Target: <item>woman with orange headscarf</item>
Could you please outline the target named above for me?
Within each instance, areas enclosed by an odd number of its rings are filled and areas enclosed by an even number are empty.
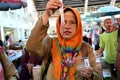
[[[56,29],[57,37],[53,38],[47,37],[46,39],[45,36],[46,36],[49,25],[49,18],[52,14],[53,13],[62,6],[62,3],[58,0],[49,0],[46,6],[46,10],[40,19],[39,19],[31,33],[31,34],[27,42],[27,50],[33,55],[37,55],[43,58],[44,60],[44,64],[47,64],[47,62],[50,56],[52,56],[52,59],[50,63],[48,68],[47,73],[45,80],[76,80],[89,79],[94,80],[96,76],[97,79],[97,71],[95,68],[96,65],[95,60],[94,54],[92,52],[92,48],[87,44],[82,42],[82,26],[79,12],[75,9],[70,7],[66,7],[64,10],[64,24],[60,24],[61,22],[61,15],[59,14],[57,18],[56,27]],[[78,61],[81,62],[81,58],[82,56],[86,56],[89,58],[90,64],[91,67],[80,69],[80,71],[77,71],[77,69]],[[82,46],[82,45],[84,44],[84,50]],[[35,54],[32,54],[33,53]],[[43,79],[43,76],[42,77]]]

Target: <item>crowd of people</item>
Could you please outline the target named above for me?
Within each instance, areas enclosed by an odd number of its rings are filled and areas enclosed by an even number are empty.
[[[97,68],[96,56],[103,53],[104,50],[105,52],[105,63],[108,65],[112,75],[112,80],[120,80],[119,76],[120,74],[120,66],[116,65],[120,63],[118,60],[119,60],[118,54],[120,54],[119,49],[120,51],[120,42],[119,35],[120,31],[119,29],[120,21],[118,18],[117,21],[117,25],[113,25],[112,19],[108,18],[104,20],[104,30],[103,27],[97,27],[93,30],[91,31],[93,32],[92,36],[94,36],[94,49],[93,50],[92,44],[93,42],[90,42],[90,39],[83,35],[82,20],[81,22],[80,14],[77,10],[69,6],[70,7],[65,7],[62,14],[58,14],[56,22],[56,32],[57,36],[55,37],[50,37],[47,33],[49,27],[49,19],[58,9],[63,7],[63,4],[58,0],[49,0],[47,4],[46,5],[46,9],[42,16],[39,18],[35,26],[31,32],[31,33],[24,49],[21,45],[23,51],[23,55],[21,59],[21,67],[20,71],[17,70],[15,66],[9,58],[6,53],[6,50],[10,49],[13,43],[12,42],[9,37],[10,36],[6,36],[5,39],[4,46],[1,40],[0,45],[0,80],[34,80],[33,77],[33,67],[39,65],[41,66],[40,75],[39,73],[40,80],[103,80],[103,76],[100,76],[101,73],[99,71],[98,66]],[[19,43],[23,42],[20,39]],[[84,60],[84,65],[83,62],[83,58]],[[63,20],[64,17],[64,22]]]

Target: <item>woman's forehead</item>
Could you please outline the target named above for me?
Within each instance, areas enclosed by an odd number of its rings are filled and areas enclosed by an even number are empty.
[[[68,19],[69,18],[70,19],[71,18],[75,19],[75,16],[73,12],[69,11],[67,12],[65,12],[64,17]]]
[[[75,16],[73,12],[71,11],[67,11],[63,14],[68,15],[74,15]]]

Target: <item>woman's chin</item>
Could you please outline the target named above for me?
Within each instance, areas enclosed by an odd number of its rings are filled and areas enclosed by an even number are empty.
[[[73,37],[69,36],[64,36],[63,38],[67,40],[71,39]]]

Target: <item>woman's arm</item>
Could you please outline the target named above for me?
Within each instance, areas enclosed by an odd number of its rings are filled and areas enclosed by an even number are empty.
[[[46,37],[45,39],[46,34],[47,36],[47,32],[49,25],[50,24],[44,25],[43,25],[41,21],[42,21],[41,18],[37,21],[37,22],[35,26],[31,32],[31,33],[28,40],[26,46],[26,50],[27,48],[28,52],[30,52],[30,54],[35,55],[39,56],[38,55],[43,58],[44,57],[49,54],[47,53],[50,53],[50,49],[51,49],[52,42],[51,38]]]
[[[95,55],[94,55],[92,47],[90,45],[86,45],[86,46],[88,50],[88,54],[90,65],[93,69],[93,73],[92,71],[93,75],[92,76],[93,80],[97,80],[98,79],[99,80],[100,79],[99,76],[99,72],[97,67]]]
[[[41,57],[43,57],[43,58],[49,54],[47,53],[50,53],[52,42],[53,41],[49,38],[47,37],[46,39],[45,36],[47,35],[47,31],[49,26],[49,21],[48,21],[51,16],[56,10],[62,6],[62,3],[58,0],[49,0],[46,6],[46,9],[42,16],[37,22],[33,30],[32,31],[30,36],[27,42],[27,49],[31,54],[38,55]]]
[[[93,51],[92,47],[87,43],[85,42],[82,43],[82,49],[81,47],[82,51],[82,56],[84,57],[88,57],[89,58],[89,62],[92,69],[93,68],[92,72],[93,70],[92,74],[94,75],[91,75],[95,77],[93,77],[94,79],[92,80],[95,80],[99,78],[98,75],[98,70],[96,66],[96,59],[94,54]]]

